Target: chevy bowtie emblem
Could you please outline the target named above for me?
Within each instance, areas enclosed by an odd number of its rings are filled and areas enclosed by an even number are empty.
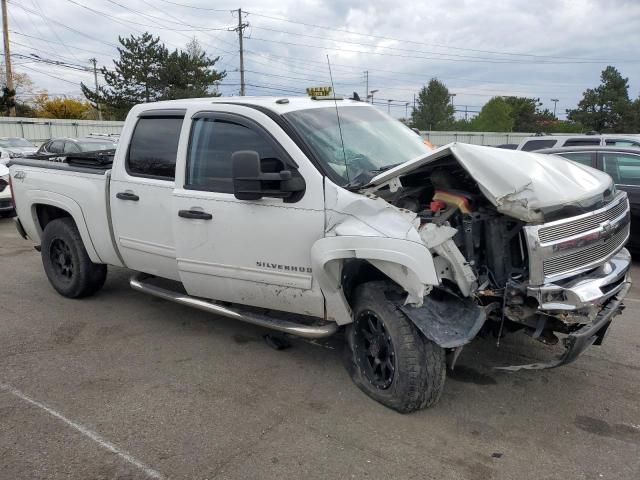
[[[600,225],[604,234],[608,234],[612,232],[614,227],[613,226],[611,222],[612,221],[605,221]]]

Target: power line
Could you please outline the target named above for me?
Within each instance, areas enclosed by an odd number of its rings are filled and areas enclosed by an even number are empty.
[[[548,62],[535,62],[520,60],[513,60],[483,57],[472,55],[427,51],[372,44],[371,43],[357,42],[344,39],[335,39],[329,37],[286,31],[253,25],[253,28],[273,32],[281,33],[289,35],[318,39],[367,47],[405,52],[412,52],[430,55],[435,55],[447,57],[467,58],[477,60],[484,60],[490,63],[527,63],[550,63]],[[584,63],[582,62],[567,62],[570,63]]]
[[[263,14],[259,14],[255,12],[247,11],[248,14],[264,18],[310,27],[372,38],[376,38],[384,40],[390,40],[404,43],[408,43],[455,50],[510,56],[519,56],[541,58],[575,60],[585,60],[585,58],[577,57],[556,56],[502,51],[476,49],[460,47],[442,44],[421,42],[385,36],[362,33],[349,30],[302,22],[287,19]],[[591,61],[598,63],[615,61],[622,62],[618,60],[604,59],[591,59]],[[636,63],[635,59],[633,62]]]
[[[237,9],[219,9],[203,7],[199,7],[180,3],[167,0],[159,0],[165,3],[170,4],[181,7],[194,9],[207,11],[222,12],[233,12]]]
[[[72,57],[77,61],[81,61],[75,55],[74,53],[62,40],[55,29],[51,25],[47,17],[42,8],[36,0],[31,0],[31,4],[35,9],[40,11],[39,17],[44,20],[45,23],[49,29]]]

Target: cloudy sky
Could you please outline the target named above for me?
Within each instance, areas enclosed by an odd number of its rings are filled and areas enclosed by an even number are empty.
[[[211,56],[221,55],[219,66],[228,73],[219,89],[226,95],[238,95],[239,74],[238,37],[231,29],[238,24],[237,7],[243,7],[245,28],[245,64],[248,95],[281,95],[302,93],[307,86],[328,85],[327,54],[331,60],[336,91],[347,95],[356,90],[363,97],[366,88],[364,71],[368,71],[369,90],[377,90],[373,97],[386,110],[391,99],[391,113],[399,117],[405,115],[405,104],[413,102],[414,93],[433,76],[441,79],[455,95],[454,101],[460,116],[477,110],[494,95],[517,95],[539,97],[550,110],[556,97],[559,116],[578,102],[584,89],[598,85],[600,71],[607,65],[615,65],[630,81],[630,94],[635,98],[640,92],[640,0],[415,0],[408,2],[385,0],[247,0],[241,2],[201,0],[8,0],[9,20],[14,70],[29,74],[38,89],[47,89],[51,94],[80,95],[79,82],[93,83],[92,73],[25,58],[35,54],[48,63],[57,61],[87,67],[89,58],[96,57],[99,65],[112,66],[118,37],[150,31],[161,38],[170,49],[182,47],[195,36]]]

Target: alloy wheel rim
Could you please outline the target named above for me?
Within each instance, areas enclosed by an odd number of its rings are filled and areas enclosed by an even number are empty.
[[[69,247],[67,243],[60,239],[57,239],[52,242],[50,249],[50,255],[54,267],[59,276],[60,276],[70,282],[74,272],[73,258]]]
[[[375,387],[381,389],[386,389],[391,386],[395,373],[395,350],[390,335],[382,321],[374,311],[364,310],[358,316],[355,321],[355,347],[356,359],[366,379]]]

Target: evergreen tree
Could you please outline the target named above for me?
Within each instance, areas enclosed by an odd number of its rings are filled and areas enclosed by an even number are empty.
[[[114,71],[102,66],[101,72],[104,76],[106,86],[101,86],[97,96],[94,89],[82,83],[81,88],[86,98],[94,105],[99,102],[108,115],[117,118],[123,118],[133,105],[140,103],[156,101],[162,99],[167,89],[161,79],[161,74],[166,65],[169,54],[164,44],[160,43],[159,37],[154,38],[151,34],[145,33],[138,37],[132,35],[128,38],[119,37],[119,41],[122,46],[118,48],[120,59],[114,61]]]
[[[212,68],[220,58],[209,58],[201,47],[198,41],[194,39],[186,47],[186,51],[176,50],[169,54],[166,64],[161,73],[161,80],[166,89],[162,99],[193,98],[215,96],[220,96],[215,87],[218,82],[227,75],[224,71],[219,72]]]
[[[430,80],[429,84],[421,89],[418,95],[416,108],[412,113],[412,127],[422,130],[445,130],[452,127],[455,121],[454,115],[455,110],[450,101],[450,94],[445,84],[434,78]]]
[[[624,132],[629,128],[628,119],[632,114],[633,106],[628,95],[628,78],[623,78],[616,68],[608,65],[601,73],[601,83],[596,89],[587,89],[583,94],[583,98],[579,103],[577,109],[567,111],[569,120],[580,123],[590,130],[601,132]]]

